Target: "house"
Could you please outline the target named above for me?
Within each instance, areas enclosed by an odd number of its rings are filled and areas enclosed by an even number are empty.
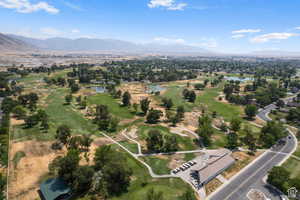
[[[59,178],[52,178],[50,179],[49,179],[40,184],[40,188],[39,193],[42,200],[66,200],[70,199],[71,195],[71,189],[66,183],[66,182]]]

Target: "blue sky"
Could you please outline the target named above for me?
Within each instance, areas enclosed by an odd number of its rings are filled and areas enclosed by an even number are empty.
[[[238,53],[265,50],[300,51],[300,1],[296,0],[0,0],[0,32],[11,33],[40,38],[55,37],[61,37],[76,38],[80,37],[120,39],[140,43],[154,42],[159,43],[177,43],[197,46],[217,52]]]

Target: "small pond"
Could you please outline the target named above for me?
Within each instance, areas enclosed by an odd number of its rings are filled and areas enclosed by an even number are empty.
[[[90,88],[96,91],[96,93],[102,93],[106,92],[106,88],[101,86],[94,86]]]
[[[148,85],[147,93],[148,92],[149,93],[153,93],[160,92],[164,90],[165,90],[165,88],[159,85]]]
[[[240,77],[228,76],[223,77],[226,79],[224,80],[233,81],[238,81],[242,82],[251,81],[253,80],[253,78],[247,77]]]

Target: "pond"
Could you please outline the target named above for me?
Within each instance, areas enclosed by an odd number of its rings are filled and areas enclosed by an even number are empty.
[[[101,86],[94,86],[90,88],[96,91],[96,93],[102,93],[106,92],[106,88]]]
[[[240,81],[241,82],[252,81],[255,79],[248,77],[240,77],[228,76],[223,77],[226,79],[224,80],[233,81]]]
[[[147,93],[148,92],[149,93],[153,93],[160,92],[164,90],[165,90],[165,88],[159,85],[148,85]]]

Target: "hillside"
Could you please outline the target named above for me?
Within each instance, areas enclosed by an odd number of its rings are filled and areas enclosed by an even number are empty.
[[[31,50],[36,49],[33,46],[23,41],[16,38],[5,35],[0,33],[0,51],[18,51]]]

